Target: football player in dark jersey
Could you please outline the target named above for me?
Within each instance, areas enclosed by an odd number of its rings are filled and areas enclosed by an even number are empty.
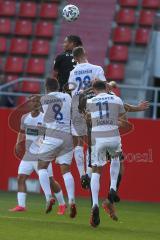
[[[74,61],[72,52],[73,48],[78,47],[76,46],[81,46],[83,45],[81,40],[79,36],[73,35],[68,35],[64,40],[63,46],[64,52],[63,52],[57,56],[54,62],[53,71],[53,78],[57,78],[60,86],[60,91],[62,91],[64,86],[68,83],[68,77],[69,79],[70,70],[71,72],[76,64],[76,62]]]

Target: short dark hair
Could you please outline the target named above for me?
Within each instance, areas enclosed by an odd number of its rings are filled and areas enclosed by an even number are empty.
[[[84,45],[83,44],[82,41],[80,37],[75,35],[70,35],[68,36],[67,37],[67,38],[69,42],[73,42],[75,46],[75,47],[80,46]]]
[[[75,47],[72,52],[73,52],[73,56],[74,58],[78,58],[85,55],[85,51],[83,47],[81,46],[77,47]]]
[[[59,84],[57,79],[56,78],[52,78],[48,77],[46,80],[45,85],[46,89],[50,91],[58,91],[59,89]]]
[[[96,80],[93,82],[93,86],[92,84],[93,89],[100,90],[105,90],[106,88],[106,82],[101,80]]]

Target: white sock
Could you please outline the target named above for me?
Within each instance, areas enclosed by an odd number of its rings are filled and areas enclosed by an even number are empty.
[[[46,199],[47,202],[51,197],[52,195],[50,187],[50,183],[49,179],[48,170],[46,169],[42,169],[38,170],[40,184],[45,195]]]
[[[27,194],[23,192],[18,192],[17,194],[18,206],[25,207],[26,207],[26,196]]]
[[[76,146],[74,150],[74,156],[76,163],[79,173],[80,177],[83,175],[84,175],[85,171],[84,170],[84,158],[83,147],[81,146]]]
[[[64,174],[63,177],[65,185],[67,192],[69,204],[74,203],[75,201],[75,188],[74,179],[71,173],[69,172],[68,172]]]
[[[110,180],[111,184],[110,185],[110,190],[111,188],[114,189],[116,192],[117,188],[117,181],[120,169],[120,162],[119,157],[115,157],[117,158],[113,158],[111,159],[110,172]]]
[[[91,179],[92,172],[92,168],[88,166],[89,164],[89,153],[87,149],[86,160],[86,174],[88,174],[88,175]]]
[[[99,205],[98,201],[99,203],[98,199],[100,186],[100,174],[98,173],[92,173],[91,182],[91,190],[92,194],[93,206],[96,205],[98,206]]]
[[[62,190],[60,192],[56,193],[54,193],[55,196],[57,200],[59,205],[64,205],[65,203]]]

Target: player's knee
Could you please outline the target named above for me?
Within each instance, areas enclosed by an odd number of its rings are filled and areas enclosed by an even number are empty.
[[[70,166],[66,164],[63,164],[60,166],[61,170],[61,174],[63,175],[67,173],[68,172],[70,172]]]
[[[101,174],[102,170],[102,167],[92,166],[92,173],[96,173]]]
[[[120,152],[120,157],[119,155],[120,163],[120,174],[123,175],[124,175],[124,156],[122,152]]]
[[[124,165],[121,161],[120,168],[120,173],[123,177],[124,173]]]
[[[85,141],[83,136],[73,136],[73,139],[74,147],[79,146],[83,146]]]
[[[85,136],[80,136],[78,139],[78,146],[83,146],[85,142]]]
[[[54,183],[54,181],[53,177],[50,177],[49,180],[51,185],[55,184]]]
[[[52,178],[50,178],[50,185],[54,193],[57,193],[61,191],[61,187],[60,187],[59,183]]]
[[[47,169],[49,164],[49,162],[47,162],[39,161],[38,164],[38,170],[45,169]]]
[[[19,175],[18,176],[18,184],[22,184],[26,182],[24,181],[26,181],[28,176],[26,175],[21,174]]]

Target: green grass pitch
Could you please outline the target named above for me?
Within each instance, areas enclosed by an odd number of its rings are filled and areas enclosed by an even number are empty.
[[[100,206],[101,223],[98,228],[93,228],[89,225],[90,209],[90,203],[89,199],[77,198],[77,206],[78,214],[75,219],[70,219],[67,212],[65,216],[60,216],[56,215],[57,205],[55,205],[53,211],[47,215],[44,212],[45,201],[43,195],[28,194],[27,205],[28,211],[26,212],[14,213],[8,212],[8,209],[14,207],[16,204],[16,193],[6,193],[0,192],[0,240],[66,240],[160,240],[160,204],[143,203],[123,202],[117,204],[117,209],[119,218],[119,222],[112,221],[105,213]]]

